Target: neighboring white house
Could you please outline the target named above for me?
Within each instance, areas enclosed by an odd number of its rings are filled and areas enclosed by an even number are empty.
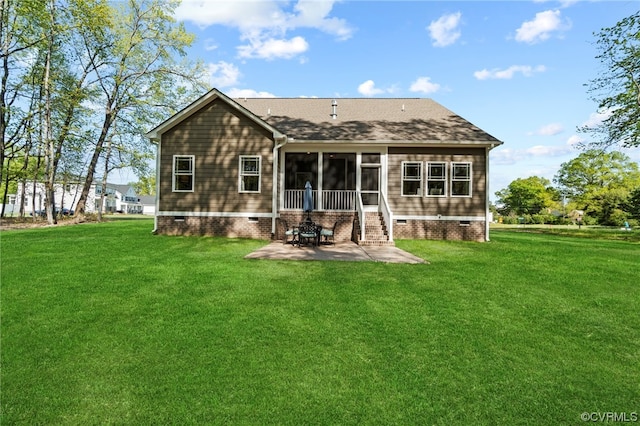
[[[116,212],[132,214],[142,214],[143,206],[133,187],[126,185],[120,185],[107,183],[103,209],[103,213],[112,213]],[[34,210],[38,213],[45,209],[45,187],[43,183],[27,182],[24,186],[19,185],[15,198],[14,215],[19,213],[19,204],[22,199],[24,188],[24,211],[27,216],[32,214]],[[68,184],[55,184],[55,202],[56,210],[69,211],[75,211],[82,189],[83,183],[72,183]],[[102,185],[93,183],[90,188],[85,210],[86,213],[96,213],[99,208]]]

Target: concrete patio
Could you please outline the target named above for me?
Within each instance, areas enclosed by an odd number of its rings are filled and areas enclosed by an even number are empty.
[[[393,246],[360,246],[352,242],[345,242],[328,245],[298,247],[290,244],[284,244],[280,241],[275,241],[245,256],[246,259],[269,259],[292,260],[325,260],[348,261],[368,261],[392,263],[408,263],[412,264],[429,263],[423,259],[413,255],[405,251]]]

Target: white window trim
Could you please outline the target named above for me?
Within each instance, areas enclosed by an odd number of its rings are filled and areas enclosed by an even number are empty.
[[[172,192],[194,192],[195,182],[195,155],[173,155],[172,172]],[[192,188],[189,190],[180,189],[176,189],[176,175],[192,175]],[[180,173],[176,173],[176,163],[177,159],[186,159],[187,157],[191,163],[191,169],[189,173],[182,172]]]
[[[421,197],[424,190],[423,179],[423,174],[424,164],[420,161],[402,161],[401,168],[402,166],[401,175],[401,197]],[[420,166],[419,180],[414,178],[406,179],[405,174],[405,166],[408,164],[415,164]],[[418,194],[404,194],[404,181],[420,181],[420,190]]]
[[[447,197],[448,193],[447,192],[448,184],[447,186],[448,174],[448,165],[446,161],[431,161],[427,162],[426,169],[425,189],[426,197],[438,198],[442,198]],[[444,179],[432,179],[430,175],[430,167],[433,163],[434,166],[435,164],[442,165],[444,170]],[[443,189],[443,194],[429,194],[429,181],[439,181],[444,182]]]
[[[263,156],[257,155],[239,155],[239,169],[238,192],[241,193],[260,193],[261,191],[262,157]],[[243,184],[243,176],[254,176],[258,175],[258,187],[257,191],[242,190]],[[257,174],[245,173],[243,167],[243,159],[258,159],[258,170]]]
[[[472,197],[473,171],[471,162],[451,162],[451,168],[450,191],[451,197],[458,198],[468,198]],[[457,181],[469,181],[469,195],[453,195],[453,183]],[[469,175],[468,179],[456,179],[453,170],[456,165],[468,165]]]

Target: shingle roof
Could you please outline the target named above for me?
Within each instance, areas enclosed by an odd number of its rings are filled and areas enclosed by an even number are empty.
[[[336,118],[332,117],[334,99],[327,98],[242,98],[233,100],[288,137],[308,141],[398,141],[463,143],[468,142],[502,144],[499,140],[431,99],[403,98],[336,98]]]

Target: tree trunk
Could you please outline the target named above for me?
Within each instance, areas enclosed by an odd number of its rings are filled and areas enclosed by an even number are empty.
[[[20,205],[19,210],[19,217],[24,218],[25,214],[24,205],[25,207],[25,199],[26,193],[25,195],[26,189],[26,181],[22,180],[19,184],[21,187],[20,195],[21,194],[20,200],[15,200],[20,203],[18,204]]]
[[[57,224],[55,208],[55,150],[54,141],[52,136],[51,119],[51,111],[52,107],[51,100],[51,90],[50,71],[54,42],[54,36],[55,26],[54,17],[55,5],[52,0],[50,4],[51,22],[51,26],[49,33],[45,65],[45,70],[43,82],[44,96],[44,109],[43,132],[45,151],[45,206],[48,224]]]
[[[102,152],[103,146],[112,123],[115,117],[115,113],[108,106],[103,123],[102,130],[97,142],[89,165],[87,174],[83,188],[78,203],[76,210],[75,215],[78,220],[82,220],[85,214],[87,198],[94,178],[95,172],[99,158]]]
[[[111,136],[108,140],[105,158],[105,164],[103,176],[102,181],[102,191],[100,199],[101,200],[100,207],[98,214],[98,221],[101,222],[102,220],[102,209],[104,205],[104,202],[106,194],[107,183],[108,179],[109,167],[109,162],[111,154],[112,146],[112,141]]]

